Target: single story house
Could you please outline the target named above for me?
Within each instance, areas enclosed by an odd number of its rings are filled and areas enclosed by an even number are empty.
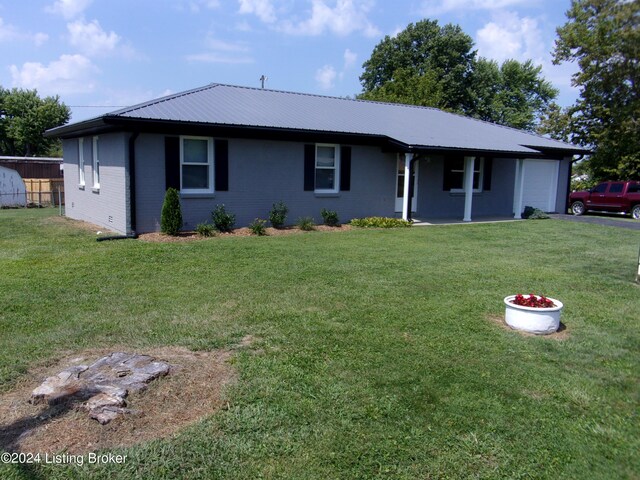
[[[301,215],[319,219],[321,208],[335,210],[342,221],[365,216],[399,216],[418,219],[458,217],[470,222],[474,217],[514,215],[518,219],[526,204],[548,211],[565,211],[572,157],[587,152],[575,146],[533,134],[429,108],[217,84],[211,84],[47,131],[47,135],[63,138],[65,173],[66,215],[72,218],[85,220],[123,234],[159,231],[162,202],[168,186],[179,189],[185,230],[209,219],[211,211],[218,203],[237,216],[237,226],[247,225],[257,217],[266,218],[273,202],[284,201],[289,208],[289,219],[292,223]]]

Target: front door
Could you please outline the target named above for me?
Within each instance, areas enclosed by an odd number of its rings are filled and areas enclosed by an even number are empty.
[[[402,212],[403,206],[404,188],[405,166],[405,162],[404,155],[399,155],[397,160],[396,191],[395,212]],[[418,190],[418,184],[417,180],[418,176],[418,162],[414,162],[413,167],[412,178],[414,185],[411,206],[412,213],[416,211],[416,202]]]

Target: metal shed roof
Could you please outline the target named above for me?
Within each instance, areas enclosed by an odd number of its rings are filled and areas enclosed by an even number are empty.
[[[203,87],[168,96],[116,111],[91,120],[56,128],[47,133],[52,136],[66,136],[101,121],[117,124],[118,120],[139,121],[152,121],[238,127],[289,130],[383,137],[412,149],[448,149],[536,154],[542,151],[556,151],[570,153],[586,153],[585,149],[519,130],[442,111],[434,108],[358,100],[218,84],[211,84]]]

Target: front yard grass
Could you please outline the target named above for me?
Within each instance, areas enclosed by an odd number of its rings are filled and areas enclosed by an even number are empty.
[[[115,345],[137,350],[164,345],[206,350],[231,346],[247,335],[254,336],[256,353],[240,351],[233,359],[240,381],[227,392],[228,406],[172,437],[113,452],[128,455],[125,465],[0,465],[0,478],[207,479],[301,478],[510,478],[589,479],[636,478],[640,475],[639,381],[640,363],[640,288],[634,282],[640,238],[635,231],[555,220],[386,230],[363,230],[276,237],[215,238],[185,243],[149,243],[133,240],[96,243],[94,234],[48,210],[0,210],[0,391],[11,391],[27,370],[64,352]],[[541,293],[564,301],[563,322],[568,327],[562,340],[527,336],[505,329],[492,320],[503,315],[502,297],[517,293]]]

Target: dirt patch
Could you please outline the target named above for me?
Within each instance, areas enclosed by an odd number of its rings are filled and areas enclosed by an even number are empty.
[[[47,225],[54,225],[67,227],[94,233],[100,232],[106,234],[114,234],[114,232],[89,222],[72,219],[68,217],[59,215],[46,218],[42,220],[42,224]]]
[[[97,359],[115,350],[121,351],[132,350],[127,348],[93,349],[68,355],[56,362],[29,372],[13,391],[0,395],[0,449],[17,452],[52,453],[63,451],[70,454],[79,454],[115,447],[129,446],[154,439],[168,437],[189,425],[215,412],[226,405],[224,394],[225,388],[237,381],[237,374],[228,361],[236,349],[249,347],[254,338],[246,337],[233,349],[205,352],[195,352],[179,347],[165,347],[135,352],[155,357],[172,365],[168,375],[154,381],[142,392],[129,394],[126,406],[134,412],[117,418],[105,426],[88,417],[77,405],[34,405],[29,402],[31,392],[46,377],[53,375],[62,369]]]
[[[204,237],[193,231],[184,231],[175,236],[168,235],[158,232],[140,234],[139,239],[148,242],[168,242],[168,243],[198,240],[207,240],[228,237],[242,237],[255,236],[249,228],[245,227],[235,229],[231,232],[227,233],[218,233],[213,237]],[[267,236],[280,236],[298,234],[311,233],[301,230],[296,227],[288,227],[281,229],[277,229],[270,227],[265,229]],[[314,228],[315,231],[329,231],[334,232],[347,231],[353,228],[349,225],[343,225],[335,227],[331,227],[326,225],[316,225]]]
[[[568,339],[570,335],[566,325],[561,322],[558,331],[554,333],[545,335],[537,335],[532,333],[526,332],[519,330],[513,329],[505,323],[503,316],[493,315],[488,315],[487,318],[489,321],[499,326],[503,329],[511,332],[515,332],[523,336],[528,337],[536,337],[555,340],[559,341]]]

